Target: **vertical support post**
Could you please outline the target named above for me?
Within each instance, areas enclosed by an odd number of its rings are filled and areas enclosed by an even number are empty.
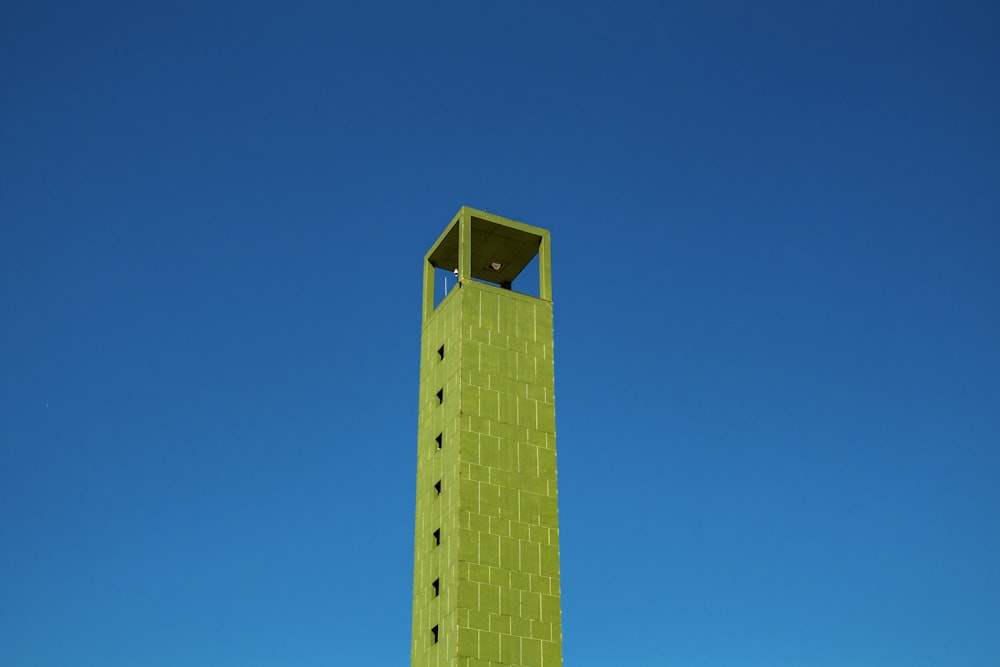
[[[539,247],[539,297],[544,301],[552,302],[551,267],[550,236],[547,231],[541,237]]]
[[[429,256],[425,256],[424,260],[423,275],[422,324],[425,324],[434,310],[435,284],[434,286],[435,274],[434,267],[429,260]]]
[[[471,276],[471,258],[472,220],[467,208],[463,207],[460,212],[459,227],[459,267],[458,265],[460,283],[468,280]]]

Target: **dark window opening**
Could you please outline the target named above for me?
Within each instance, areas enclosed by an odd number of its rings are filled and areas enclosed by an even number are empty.
[[[442,345],[442,346],[438,348],[437,353],[439,357],[440,361],[444,359],[444,345]]]
[[[439,405],[444,403],[443,402],[443,388],[436,393],[436,397]]]
[[[440,626],[436,625],[431,628],[432,639],[432,643],[434,644],[438,643],[439,633],[439,627]]]
[[[435,579],[432,583],[433,597],[438,597],[440,593],[440,579]]]
[[[440,529],[437,529],[433,532],[434,544],[435,547],[440,545],[441,541],[441,533]]]
[[[437,495],[440,496],[442,491],[442,483],[440,479],[434,486]]]
[[[439,433],[436,437],[435,440],[437,445],[437,449],[442,449],[443,441],[443,434]]]

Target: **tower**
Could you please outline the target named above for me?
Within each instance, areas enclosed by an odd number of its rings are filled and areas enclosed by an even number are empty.
[[[554,401],[553,342],[549,232],[463,206],[425,257],[420,375],[411,667],[562,667]],[[515,292],[512,283],[537,256],[538,297]],[[457,271],[457,283],[435,304],[436,273]]]

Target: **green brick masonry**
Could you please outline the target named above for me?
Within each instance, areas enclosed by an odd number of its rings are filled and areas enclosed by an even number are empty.
[[[478,275],[466,252],[461,280],[435,309],[426,292],[421,351],[411,666],[416,667],[562,667],[554,399],[552,301],[469,279]],[[462,241],[474,243],[499,225],[540,236],[545,254],[542,271],[548,271],[548,232],[464,207],[449,228],[462,227]],[[548,277],[542,279],[544,297],[548,289]],[[425,280],[425,291],[434,283]]]

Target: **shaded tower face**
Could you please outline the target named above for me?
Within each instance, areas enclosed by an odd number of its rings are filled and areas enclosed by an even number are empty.
[[[562,667],[555,434],[552,313],[548,231],[463,207],[425,257],[421,355],[411,667]],[[517,293],[515,281],[526,267],[538,265],[538,296]],[[442,268],[453,286],[437,303],[434,287]]]

